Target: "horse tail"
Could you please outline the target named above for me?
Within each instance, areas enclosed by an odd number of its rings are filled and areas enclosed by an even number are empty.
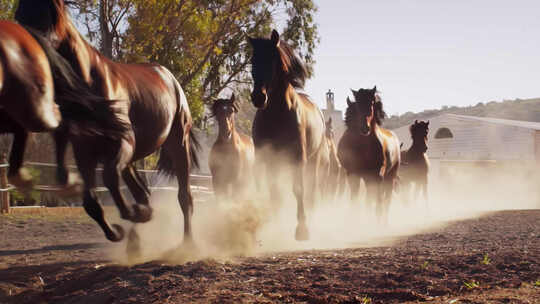
[[[131,129],[130,124],[124,119],[120,118],[120,109],[116,106],[117,102],[104,98],[93,93],[90,87],[75,71],[69,62],[51,46],[50,42],[37,31],[25,26],[25,28],[28,32],[36,40],[43,50],[49,62],[54,81],[55,99],[60,109],[62,115],[62,119],[68,123],[70,134],[96,136],[104,136],[114,140],[118,140],[124,137],[127,131]]]

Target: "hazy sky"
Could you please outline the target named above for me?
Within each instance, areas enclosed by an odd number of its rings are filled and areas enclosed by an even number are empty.
[[[467,105],[494,100],[540,97],[540,0],[455,0],[451,1],[433,0],[315,0],[319,10],[316,16],[321,41],[316,51],[315,77],[307,81],[305,90],[319,105],[324,106],[324,94],[329,88],[335,92],[336,106],[343,110],[345,106],[345,99],[351,88],[370,88],[376,85],[380,90],[387,113],[392,114],[438,108],[444,105]]]

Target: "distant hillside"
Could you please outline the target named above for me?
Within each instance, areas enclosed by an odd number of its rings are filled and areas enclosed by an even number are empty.
[[[440,109],[436,110],[426,110],[419,113],[407,112],[399,116],[393,115],[384,121],[384,127],[390,129],[394,129],[402,126],[411,124],[414,120],[426,120],[446,113],[484,117],[489,117],[505,119],[529,121],[540,122],[540,97],[533,99],[524,99],[508,100],[501,102],[492,101],[487,103],[479,103],[474,106],[462,107],[451,106],[453,107],[444,106]]]

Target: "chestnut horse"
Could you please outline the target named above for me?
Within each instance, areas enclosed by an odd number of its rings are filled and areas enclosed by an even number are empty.
[[[357,91],[352,90],[355,98],[353,103],[347,97],[346,124],[346,130],[338,145],[338,155],[342,165],[346,171],[352,201],[358,201],[360,182],[361,177],[366,183],[368,206],[374,201],[376,205],[376,214],[378,219],[387,222],[388,210],[395,185],[397,181],[400,158],[399,142],[397,136],[392,132],[381,127],[381,123],[385,116],[382,103],[377,93],[376,86],[372,89],[361,89]]]
[[[250,38],[249,42],[253,48],[252,65],[252,74],[254,85],[251,98],[253,104],[257,109],[253,124],[253,138],[255,146],[256,166],[265,167],[271,197],[273,201],[279,198],[278,183],[282,181],[281,176],[285,172],[292,173],[292,187],[297,203],[297,219],[298,223],[295,236],[297,240],[308,240],[309,234],[306,223],[305,204],[305,196],[309,196],[306,200],[313,205],[315,192],[319,190],[317,186],[318,171],[323,153],[325,124],[322,114],[318,107],[311,101],[307,95],[297,92],[304,84],[307,74],[307,69],[288,44],[280,39],[278,32],[274,30],[270,39],[260,38]],[[258,167],[257,173],[261,172]]]
[[[177,177],[179,188],[178,199],[184,215],[184,241],[192,241],[191,220],[193,209],[193,202],[189,184],[190,162],[198,163],[191,146],[196,142],[191,130],[192,120],[186,97],[181,87],[170,71],[161,66],[153,64],[121,64],[112,61],[101,54],[85,40],[72,23],[63,0],[20,0],[16,15],[17,21],[40,32],[71,65],[78,74],[91,88],[92,92],[109,100],[118,100],[114,106],[119,112],[114,119],[128,126],[118,140],[111,140],[105,136],[69,135],[65,132],[57,132],[58,157],[59,169],[65,169],[63,154],[68,140],[72,142],[76,162],[84,182],[83,205],[86,211],[100,226],[110,241],[121,241],[125,234],[121,226],[109,224],[95,193],[96,183],[95,170],[99,162],[103,164],[103,180],[119,210],[122,218],[135,222],[145,222],[151,219],[152,209],[149,204],[149,191],[143,180],[136,172],[133,162],[161,149],[158,165],[160,171]],[[128,204],[120,190],[120,182],[122,178],[135,199],[136,205]]]
[[[35,39],[20,25],[7,21],[0,21],[0,133],[14,133],[14,138],[9,163],[8,178],[10,183],[20,188],[30,188],[32,183],[31,178],[23,168],[24,154],[29,132],[37,132],[52,131],[60,125],[61,117],[58,107],[54,100],[54,85],[50,65],[45,53]]]
[[[105,122],[114,116],[114,112],[104,100],[92,95],[88,87],[77,76],[65,59],[64,59],[42,39],[32,31],[12,22],[6,21],[0,21],[0,133],[14,133],[14,138],[9,161],[8,179],[10,183],[24,190],[31,188],[32,183],[31,178],[22,168],[25,150],[29,132],[45,132],[54,130],[62,124],[67,125],[76,123],[79,131],[114,135],[116,126],[106,124],[100,128],[96,125]]]
[[[429,121],[420,121],[416,120],[409,128],[412,140],[412,144],[409,149],[401,152],[401,163],[399,175],[400,177],[400,191],[403,191],[404,195],[404,199],[408,202],[410,190],[411,187],[414,183],[414,200],[416,200],[421,191],[427,205],[428,197],[427,187],[428,183],[429,161],[426,152],[428,148],[427,140],[429,129]]]
[[[328,175],[326,179],[322,181],[325,188],[324,192],[325,194],[325,199],[330,200],[334,199],[342,193],[343,189],[342,183],[346,182],[345,181],[343,171],[337,153],[337,148],[335,142],[335,135],[333,127],[332,118],[330,117],[326,123],[325,140],[327,149],[328,147],[329,162]]]
[[[209,167],[212,174],[213,189],[217,200],[239,198],[241,194],[246,192],[247,188],[253,180],[253,166],[255,159],[254,145],[252,139],[248,136],[236,130],[235,125],[235,115],[238,111],[238,106],[235,100],[235,95],[233,94],[230,99],[219,99],[214,102],[211,109],[213,115],[218,122],[219,130],[218,136],[210,151],[209,160]]]

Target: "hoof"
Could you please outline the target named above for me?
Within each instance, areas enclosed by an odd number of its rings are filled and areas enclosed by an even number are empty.
[[[305,241],[309,240],[309,234],[308,229],[305,223],[299,223],[296,229],[295,238],[298,241]]]
[[[152,213],[153,211],[151,207],[145,205],[137,204],[133,206],[134,215],[131,220],[132,222],[137,223],[144,223],[150,221],[152,217]]]
[[[29,191],[33,186],[33,182],[32,177],[28,172],[28,171],[24,169],[21,169],[15,174],[7,177],[10,184],[23,191],[24,192]]]
[[[113,224],[111,228],[112,228],[110,233],[106,233],[105,235],[108,240],[113,242],[117,242],[122,241],[125,235],[124,229],[119,225],[115,224]]]

